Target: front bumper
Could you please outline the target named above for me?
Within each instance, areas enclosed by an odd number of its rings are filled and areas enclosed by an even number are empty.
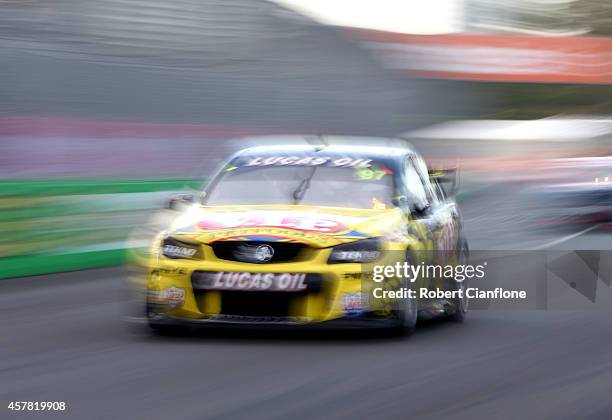
[[[368,291],[369,283],[363,283],[364,278],[369,280],[373,264],[394,264],[398,253],[386,253],[379,260],[367,264],[349,263],[327,264],[330,248],[312,250],[308,259],[298,259],[294,261],[265,264],[256,264],[217,259],[209,246],[203,245],[203,260],[168,259],[161,256],[150,261],[145,289],[148,305],[154,305],[152,322],[198,326],[245,327],[265,327],[316,328],[321,327],[358,328],[387,327],[392,319],[385,319],[392,310],[387,302],[370,300]],[[318,286],[306,291],[283,292],[218,290],[199,285],[198,277],[202,272],[249,273],[260,274],[277,273],[298,273],[306,275],[306,279],[316,277]],[[251,293],[253,301],[246,300]],[[367,315],[374,313],[378,316]]]
[[[383,318],[366,316],[358,317],[343,317],[330,320],[311,322],[295,319],[282,318],[274,319],[270,317],[249,317],[225,315],[200,319],[183,318],[162,314],[156,314],[148,318],[149,324],[157,326],[164,326],[187,327],[196,329],[205,328],[229,329],[233,328],[238,329],[292,330],[316,330],[320,329],[331,330],[349,330],[382,329],[394,328],[400,325],[399,321],[395,318]]]
[[[179,321],[196,324],[218,324],[222,325],[239,324],[264,324],[296,326],[333,320],[346,317],[353,321],[356,315],[363,316],[368,309],[365,303],[361,306],[359,296],[363,296],[362,289],[362,268],[360,264],[339,264],[333,265],[308,263],[278,264],[266,266],[248,266],[226,263],[208,262],[197,264],[181,261],[164,261],[165,265],[156,267],[150,273],[145,288],[147,304],[155,306],[154,314],[162,321]],[[201,271],[251,272],[274,273],[304,273],[308,276],[314,276],[320,279],[320,286],[311,292],[243,292],[242,297],[239,292],[216,290],[205,290],[193,285],[193,274]],[[242,300],[245,294],[252,294],[253,301],[261,299],[262,303],[246,304],[250,309],[241,310]],[[270,303],[270,312],[267,307],[261,308],[261,306]]]

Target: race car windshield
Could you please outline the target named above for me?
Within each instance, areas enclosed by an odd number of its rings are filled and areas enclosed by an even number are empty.
[[[264,205],[268,204],[289,205],[295,204],[353,208],[383,209],[390,207],[394,190],[392,172],[383,165],[374,165],[368,168],[350,168],[299,166],[271,166],[238,168],[229,166],[215,179],[207,191],[206,205]]]

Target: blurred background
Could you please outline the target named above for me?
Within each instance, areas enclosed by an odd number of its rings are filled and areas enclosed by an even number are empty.
[[[0,278],[121,264],[126,248],[142,246],[126,238],[162,205],[170,192],[200,187],[228,154],[245,144],[233,139],[248,135],[295,133],[345,134],[404,137],[414,143],[432,165],[460,164],[462,176],[461,200],[469,239],[473,249],[514,249],[560,247],[571,249],[602,249],[612,247],[607,228],[611,221],[612,81],[612,5],[604,0],[380,0],[374,1],[320,0],[0,0]]]
[[[0,280],[2,401],[65,401],[68,408],[61,416],[79,419],[213,418],[217,419],[292,418],[610,419],[612,263],[612,168],[612,1],[603,0],[0,0],[0,276]],[[122,265],[128,252],[148,244],[136,232],[151,232],[170,194],[202,187],[222,160],[238,148],[264,140],[240,137],[288,133],[402,137],[414,144],[432,166],[460,166],[459,202],[473,255],[500,255],[505,264],[487,278],[487,286],[535,290],[536,309],[514,302],[472,311],[462,326],[440,321],[420,328],[409,340],[377,335],[265,334],[257,330],[167,338],[125,328],[128,294]]]

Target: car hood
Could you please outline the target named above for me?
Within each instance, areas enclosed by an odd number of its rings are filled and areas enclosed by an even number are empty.
[[[326,207],[293,205],[257,206],[216,206],[212,207],[193,205],[174,221],[170,233],[178,239],[210,243],[221,240],[302,242],[315,247],[328,247],[369,237],[381,236],[388,232],[401,228],[402,212],[396,208],[379,210],[363,209],[353,209]]]

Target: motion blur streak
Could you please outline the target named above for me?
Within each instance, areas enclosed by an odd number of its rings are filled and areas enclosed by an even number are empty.
[[[243,333],[164,337],[125,332],[126,274],[120,267],[129,252],[143,248],[171,211],[169,197],[197,193],[228,155],[248,145],[286,143],[285,134],[307,134],[301,143],[323,143],[334,134],[399,138],[386,145],[410,141],[432,166],[459,168],[460,180],[457,197],[472,250],[611,250],[612,217],[612,5],[607,0],[361,0],[0,0],[0,276],[2,401],[66,401],[70,418],[288,418],[324,417],[431,418],[610,418],[611,320],[607,313],[586,310],[472,311],[463,325],[427,324],[408,340],[383,337]],[[594,279],[604,293],[611,293],[610,278]],[[557,287],[570,292],[577,285],[566,278]],[[610,264],[586,257],[585,265]],[[273,135],[265,140],[251,135]]]
[[[7,76],[0,81],[4,96],[2,112],[10,115],[38,114],[84,116],[105,119],[193,122],[210,122],[251,127],[278,127],[308,131],[351,130],[389,131],[389,117],[399,98],[389,82],[366,55],[331,31],[309,22],[263,0],[217,0],[139,1],[58,0],[52,3],[42,0],[0,3],[2,62]]]

